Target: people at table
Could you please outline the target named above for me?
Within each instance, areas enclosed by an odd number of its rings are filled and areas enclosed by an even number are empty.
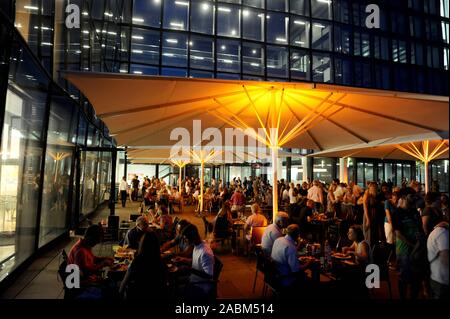
[[[174,247],[178,247],[178,252],[173,255],[184,257],[188,257],[192,256],[193,246],[188,243],[186,239],[182,234],[183,230],[190,224],[187,220],[183,219],[177,223],[175,230],[175,237],[171,240],[165,242],[161,247],[161,252],[163,253]]]
[[[167,206],[160,202],[158,202],[156,206],[156,217],[153,223],[160,227],[161,235],[161,240],[164,242],[170,238],[172,234],[173,220],[172,216],[170,215],[169,214]]]
[[[311,199],[306,200],[306,206],[305,206],[301,209],[298,217],[293,217],[292,222],[298,225],[300,230],[300,234],[302,238],[306,238],[307,235],[310,231],[309,223],[313,215],[313,211],[315,206],[315,202]]]
[[[193,252],[191,258],[181,257],[176,257],[174,262],[191,264],[189,280],[184,287],[184,293],[191,298],[198,298],[207,297],[212,295],[214,286],[211,280],[213,278],[214,264],[214,255],[211,248],[209,246],[205,241],[201,240],[198,229],[195,225],[190,224],[183,230],[182,234],[187,240],[189,244],[193,245]]]
[[[265,255],[270,257],[271,255],[273,245],[275,240],[283,236],[282,230],[288,226],[289,216],[286,212],[281,212],[281,211],[276,214],[275,222],[269,225],[265,230],[263,234],[261,243],[261,247]]]
[[[244,212],[246,201],[246,199],[240,187],[238,187],[235,191],[231,197],[230,201],[231,201],[231,209],[232,213],[234,211],[242,213]]]
[[[341,251],[345,254],[353,254],[355,258],[355,263],[361,265],[365,265],[369,263],[370,253],[370,246],[368,242],[364,239],[364,235],[361,227],[355,226],[350,226],[348,233],[348,238],[352,241],[352,245],[348,247],[343,247]]]
[[[143,299],[148,300],[163,299],[167,298],[167,266],[162,262],[160,254],[160,248],[158,238],[154,232],[147,232],[142,237],[139,244],[138,250],[123,279],[120,286],[119,293],[127,299]]]
[[[78,240],[76,244],[71,249],[69,252],[67,262],[69,264],[74,264],[78,266],[80,270],[80,285],[84,287],[101,282],[101,277],[99,271],[106,266],[113,265],[114,259],[110,257],[99,257],[94,255],[92,251],[93,247],[100,243],[103,237],[103,230],[101,226],[97,225],[92,225],[87,228],[83,238]]]
[[[147,220],[144,216],[139,216],[136,220],[136,226],[130,229],[126,234],[124,242],[125,243],[123,244],[132,249],[136,249],[139,247],[139,243],[143,235],[147,232],[149,224]]]
[[[304,280],[304,270],[308,268],[312,263],[308,262],[303,265],[300,265],[297,252],[297,243],[300,233],[299,227],[295,224],[292,224],[287,227],[287,233],[286,235],[275,240],[272,249],[271,258],[274,262],[278,272],[282,277],[280,282],[281,286],[285,288],[290,287]]]

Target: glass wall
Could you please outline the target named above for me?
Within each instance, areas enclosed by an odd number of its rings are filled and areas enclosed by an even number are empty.
[[[330,158],[325,158],[315,157],[313,160],[313,179],[317,179],[323,182],[327,183],[331,182],[333,178],[335,178],[334,174],[336,173],[332,167],[334,164],[334,159]]]

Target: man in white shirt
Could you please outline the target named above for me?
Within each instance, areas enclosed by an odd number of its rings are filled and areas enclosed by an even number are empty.
[[[440,222],[430,234],[427,241],[427,245],[428,259],[430,263],[431,276],[430,277],[430,285],[432,292],[432,299],[448,299],[449,277],[449,239],[448,222]]]
[[[189,282],[185,288],[185,293],[188,298],[204,298],[216,294],[213,290],[214,286],[212,281],[214,272],[214,255],[209,245],[204,241],[202,241],[198,232],[198,228],[194,224],[189,224],[182,232],[182,236],[187,240],[188,244],[194,246],[192,258],[176,257],[175,261],[180,262],[191,263]]]
[[[125,207],[127,197],[128,185],[126,181],[126,177],[124,175],[119,185],[119,190],[121,199],[122,207]]]
[[[309,267],[309,263],[301,266],[298,258],[296,240],[298,239],[300,231],[298,225],[292,224],[287,227],[287,235],[276,239],[273,245],[271,256],[272,259],[275,263],[279,274],[285,277],[281,279],[280,284],[285,288],[293,286],[305,277],[303,270]]]
[[[322,188],[319,187],[319,183],[321,183],[317,180],[313,180],[313,185],[308,191],[307,199],[310,199],[314,201],[315,203],[315,210],[318,211],[323,203],[323,193]]]
[[[283,236],[282,230],[287,227],[289,218],[288,214],[280,211],[277,215],[275,219],[275,223],[269,225],[264,232],[262,237],[261,246],[263,251],[266,256],[271,256],[272,248],[275,240]]]

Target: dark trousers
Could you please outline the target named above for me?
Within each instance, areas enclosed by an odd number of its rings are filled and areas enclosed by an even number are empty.
[[[127,198],[127,192],[126,190],[122,190],[120,193],[121,200],[122,206],[123,207],[125,207],[126,202]]]
[[[432,296],[433,299],[448,299],[449,295],[449,287],[448,285],[444,285],[435,281],[431,279],[430,280],[430,284]]]

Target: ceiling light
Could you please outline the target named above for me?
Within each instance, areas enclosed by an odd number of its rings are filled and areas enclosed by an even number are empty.
[[[224,7],[218,7],[218,11],[230,13],[228,12],[231,12],[231,9]]]
[[[132,39],[141,40],[145,39],[144,38],[143,36],[136,35],[132,35]]]
[[[31,6],[27,5],[23,7],[26,9],[31,10],[39,10],[39,7],[35,6]]]
[[[174,44],[178,43],[178,40],[176,39],[172,39],[170,38],[165,40],[169,43],[174,43]]]
[[[182,6],[189,6],[189,2],[181,1],[175,1],[175,4]]]
[[[144,23],[144,19],[135,17],[133,17],[132,20],[133,22]]]

